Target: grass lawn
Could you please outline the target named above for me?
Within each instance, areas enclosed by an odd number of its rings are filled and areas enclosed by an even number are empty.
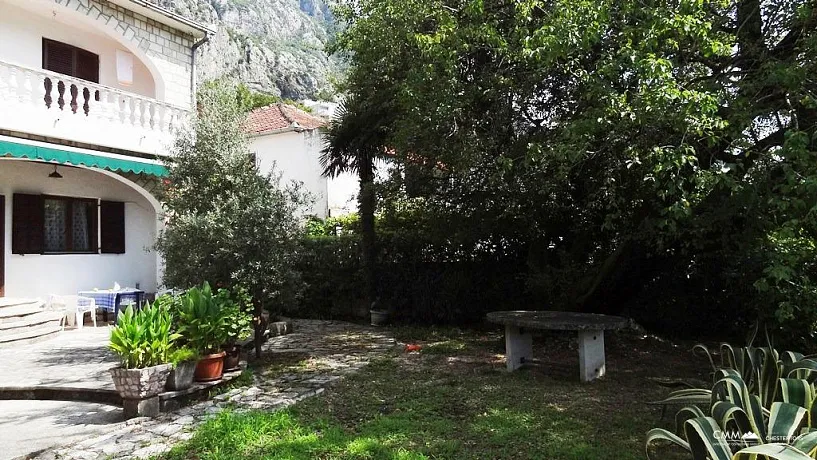
[[[502,334],[497,331],[471,331],[398,328],[393,331],[399,342],[423,344],[421,353],[398,351],[344,380],[321,395],[279,412],[223,413],[201,426],[190,441],[176,447],[165,459],[199,459],[203,460],[254,459],[641,459],[645,458],[643,445],[645,432],[654,426],[671,427],[672,411],[662,422],[659,409],[643,403],[660,398],[668,392],[646,378],[651,377],[676,377],[706,380],[707,365],[690,354],[691,343],[680,346],[631,333],[607,334],[607,377],[589,384],[579,384],[576,342],[572,334],[553,334],[535,341],[534,356],[542,362],[538,366],[510,374],[504,370]],[[298,363],[281,369],[289,372],[300,367]]]

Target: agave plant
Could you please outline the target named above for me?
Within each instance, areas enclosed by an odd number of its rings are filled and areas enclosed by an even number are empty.
[[[119,356],[123,367],[127,369],[140,369],[167,363],[172,346],[179,335],[171,332],[171,317],[169,312],[166,308],[154,303],[135,312],[131,305],[123,312],[118,315],[117,324],[111,331],[109,347]]]
[[[715,373],[718,378],[709,393],[708,406],[694,405],[683,407],[676,415],[676,433],[658,428],[648,431],[646,445],[647,458],[652,458],[650,451],[652,445],[662,441],[674,444],[690,452],[693,460],[716,459],[798,459],[817,458],[817,431],[813,431],[817,415],[817,389],[806,379],[782,378],[775,381],[775,393],[783,400],[771,402],[769,409],[762,407],[760,395],[753,393],[736,369],[720,369]],[[688,399],[703,400],[703,394],[691,394]]]
[[[767,347],[752,346],[758,330],[756,325],[750,333],[747,346],[743,347],[735,347],[727,343],[721,343],[718,348],[719,353],[715,353],[701,343],[693,346],[693,353],[707,358],[713,370],[714,382],[723,377],[722,371],[727,370],[738,374],[751,393],[758,396],[761,406],[768,410],[774,402],[780,400],[778,380],[782,378],[806,379],[813,384],[817,378],[817,361],[798,352],[788,351],[780,352],[774,348],[767,332],[766,335]],[[671,393],[664,400],[652,403],[662,405],[665,409],[668,404],[686,404],[705,405],[711,398],[711,390],[706,388],[686,388]],[[720,364],[716,363],[715,355],[720,354]]]

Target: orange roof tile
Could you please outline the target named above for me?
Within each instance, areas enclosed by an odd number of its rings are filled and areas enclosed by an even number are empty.
[[[291,128],[298,130],[311,130],[326,126],[327,120],[308,113],[298,108],[288,104],[282,103],[277,103],[253,110],[249,115],[246,127],[246,131],[251,134],[260,134],[271,131],[276,131]]]

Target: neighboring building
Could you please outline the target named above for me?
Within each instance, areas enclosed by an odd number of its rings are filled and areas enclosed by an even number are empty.
[[[274,170],[281,175],[282,183],[301,182],[315,201],[307,213],[322,218],[353,212],[355,206],[349,207],[349,202],[354,200],[357,190],[357,182],[349,173],[333,179],[324,178],[320,158],[324,143],[322,130],[327,124],[326,119],[315,116],[289,104],[279,103],[253,110],[250,114],[247,129],[250,135],[250,147],[262,172],[268,173]]]
[[[143,0],[0,0],[0,217],[0,297],[44,297],[50,294],[75,294],[80,290],[111,287],[116,281],[123,286],[137,286],[149,292],[156,292],[162,263],[152,248],[162,224],[161,206],[154,193],[165,170],[161,161],[173,139],[173,130],[188,118],[195,93],[195,50],[210,32],[207,28]]]

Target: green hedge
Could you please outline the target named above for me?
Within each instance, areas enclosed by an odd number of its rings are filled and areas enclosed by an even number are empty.
[[[397,321],[433,323],[461,323],[481,320],[489,310],[529,308],[529,298],[525,285],[525,267],[522,261],[506,259],[458,260],[447,257],[445,248],[431,247],[420,239],[405,233],[380,235],[378,268],[378,293],[382,307],[389,308]],[[347,234],[340,236],[310,236],[304,243],[299,269],[303,275],[304,289],[299,302],[290,306],[286,313],[303,317],[330,319],[364,319],[369,311],[363,295],[364,290],[359,235]]]

